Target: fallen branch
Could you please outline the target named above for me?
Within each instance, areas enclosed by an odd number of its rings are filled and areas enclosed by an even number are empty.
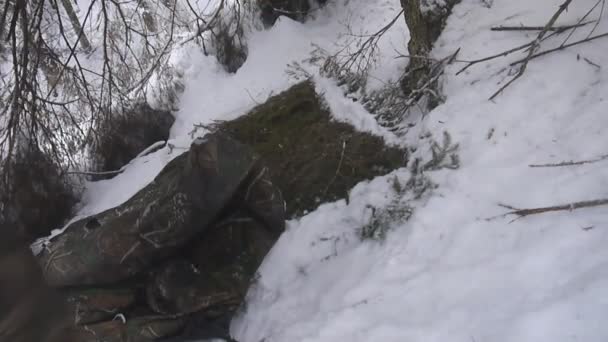
[[[542,26],[494,26],[496,27],[491,27],[491,31],[541,31],[546,28]],[[581,27],[590,24],[596,21],[587,21],[589,22],[584,22],[571,25],[557,26],[552,27],[548,28],[548,31],[555,31],[560,33],[570,29]]]
[[[594,163],[608,159],[608,155],[604,155],[597,158],[588,160],[574,161],[566,161],[557,163],[537,164],[531,164],[528,166],[532,168],[553,167],[574,166]]]
[[[538,34],[537,38],[533,41],[529,48],[527,56],[522,60],[522,65],[516,75],[492,95],[488,100],[493,100],[518,79],[523,76],[527,68],[527,66],[532,57],[540,46],[542,40],[551,27],[552,28],[559,16],[565,11],[572,1],[573,0],[566,0],[558,9],[547,23],[542,31]]]
[[[572,211],[577,209],[595,207],[599,206],[608,205],[608,199],[596,199],[598,200],[583,201],[570,203],[562,205],[551,206],[547,207],[532,208],[522,209],[518,208],[508,205],[502,204],[498,204],[502,207],[510,210],[512,210],[504,214],[488,219],[488,220],[499,217],[505,217],[511,215],[517,216],[512,222],[520,218],[549,212],[562,211]]]
[[[530,60],[546,55],[550,53],[566,49],[573,46],[592,41],[597,39],[602,38],[608,37],[608,32],[601,34],[597,35],[581,40],[571,43],[564,45],[560,45],[559,47],[543,51],[539,53],[533,55],[528,58],[519,60],[514,62],[509,65],[514,66],[522,63],[526,63]]]
[[[458,60],[458,62],[468,63],[464,67],[455,74],[458,75],[465,71],[472,66],[476,64],[499,58],[504,57],[516,52],[523,50],[532,46],[535,41],[533,41],[524,44],[501,52],[493,55],[478,59],[466,61]],[[557,30],[559,31],[554,31],[549,35],[540,40],[541,42],[550,38],[564,32],[561,30]],[[570,29],[575,29],[581,26],[583,26],[581,21],[581,23],[570,25]],[[593,21],[587,22],[592,23]]]

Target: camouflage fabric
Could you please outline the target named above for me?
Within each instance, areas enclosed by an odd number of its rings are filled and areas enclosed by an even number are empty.
[[[168,164],[151,183],[122,205],[74,223],[63,233],[52,240],[38,257],[48,283],[60,288],[67,298],[69,312],[66,316],[75,324],[63,338],[78,341],[154,341],[162,338],[207,336],[229,338],[227,322],[240,305],[259,265],[285,227],[285,204],[281,193],[272,183],[268,169],[251,150],[223,133],[214,133],[194,141],[189,152],[178,157]]]
[[[149,307],[158,313],[171,314],[182,312],[198,312],[209,319],[214,319],[235,311],[241,303],[257,270],[263,259],[272,246],[276,238],[254,219],[238,212],[212,226],[195,244],[187,256],[187,260],[180,260],[169,263],[159,270],[148,282],[147,293]]]
[[[50,285],[58,286],[114,283],[138,274],[160,260],[166,258],[212,223],[248,176],[257,160],[247,147],[224,135],[216,134],[197,139],[192,145],[190,152],[176,158],[147,186],[122,205],[73,224],[62,234],[52,241],[49,247],[40,256],[41,264],[46,265],[44,274]]]
[[[136,292],[132,289],[124,289],[118,288],[114,289],[92,288],[87,289],[71,290],[66,293],[69,311],[75,324],[89,324],[105,320],[112,319],[119,314],[135,304],[136,300]]]

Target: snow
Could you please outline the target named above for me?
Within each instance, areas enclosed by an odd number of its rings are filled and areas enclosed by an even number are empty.
[[[395,224],[384,241],[360,240],[358,232],[372,218],[372,207],[383,208],[396,198],[392,184],[395,178],[404,183],[412,176],[405,168],[356,186],[347,200],[328,204],[290,223],[259,270],[260,278],[250,290],[244,311],[232,322],[231,333],[240,342],[403,341],[503,342],[607,341],[608,289],[608,215],[603,207],[549,213],[517,219],[498,216],[509,211],[498,204],[502,203],[522,208],[546,206],[608,197],[608,160],[579,166],[532,168],[528,165],[597,158],[605,154],[608,143],[606,105],[608,90],[608,40],[601,39],[531,61],[525,74],[492,102],[487,99],[518,71],[507,64],[525,56],[521,53],[475,65],[460,75],[455,74],[465,63],[457,62],[449,66],[442,83],[447,100],[419,122],[417,130],[439,139],[446,130],[459,145],[460,169],[427,172],[438,188],[417,200],[410,199],[415,212],[407,222]],[[352,29],[374,32],[399,12],[399,1],[340,0],[317,12],[314,20],[301,24],[282,18],[272,30],[248,32],[249,59],[236,74],[226,74],[214,59],[186,46],[171,59],[185,74],[186,87],[169,142],[186,148],[195,136],[189,136],[194,124],[232,119],[296,82],[285,73],[287,64],[306,59],[315,43],[330,51],[346,31],[347,21]],[[562,0],[463,0],[455,9],[432,53],[441,58],[461,48],[458,61],[485,57],[532,40],[534,32],[490,32],[494,25],[544,25]],[[165,164],[184,150],[163,149],[133,161],[122,174],[111,180],[89,184],[80,217],[119,205],[151,180]],[[358,129],[385,137],[389,144],[404,143],[377,124],[361,106],[344,97],[333,81],[321,78],[313,67],[307,65],[336,120],[347,121]],[[379,84],[394,80],[404,68],[403,59],[395,59],[395,49],[405,51],[407,36],[404,22],[399,21],[381,41],[379,61],[372,74]],[[574,24],[596,1],[574,2],[557,24]],[[543,49],[558,46],[566,36],[562,34],[543,43]],[[428,140],[409,137],[408,141],[420,140],[418,154],[428,153]],[[593,25],[579,29],[570,41],[586,37]],[[605,14],[595,33],[608,31],[608,19]]]
[[[359,29],[364,22],[370,27],[365,32],[370,33],[387,23],[398,12],[399,4],[394,1],[386,0],[373,3],[367,1],[339,0],[317,12],[314,20],[304,24],[282,17],[269,30],[253,32],[249,35],[247,42],[249,54],[246,63],[234,74],[227,74],[212,56],[204,56],[200,50],[193,48],[186,48],[182,51],[175,52],[173,62],[189,76],[185,92],[181,98],[177,120],[172,130],[172,137],[181,136],[191,131],[194,124],[209,124],[216,120],[230,120],[242,115],[272,95],[281,92],[297,82],[286,73],[287,65],[294,62],[299,62],[308,58],[315,45],[330,51],[335,49],[335,44],[348,33],[346,22],[357,29],[354,34],[360,33]],[[394,70],[403,67],[403,62],[394,58],[397,54],[392,48],[406,49],[407,33],[405,22],[400,21],[387,35],[381,43],[381,53],[378,57],[378,65],[372,72],[372,79],[395,80]],[[367,129],[378,130],[370,127],[368,122]],[[311,67],[306,71],[314,72]]]
[[[352,191],[349,206],[341,202],[326,206],[291,224],[262,267],[260,282],[251,290],[246,313],[233,322],[233,332],[239,341],[596,341],[608,340],[608,328],[601,323],[608,312],[608,302],[604,294],[608,281],[607,216],[603,208],[546,214],[512,221],[513,217],[486,219],[507,212],[497,204],[504,203],[519,207],[538,207],[606,197],[608,173],[604,162],[573,167],[551,168],[531,168],[527,165],[587,159],[605,155],[606,137],[601,128],[607,125],[605,96],[608,92],[607,72],[577,58],[577,53],[602,66],[607,64],[608,41],[599,41],[532,61],[526,74],[493,102],[487,100],[514,72],[503,68],[523,54],[474,66],[462,75],[454,76],[463,64],[450,65],[443,85],[448,101],[429,114],[421,129],[437,135],[446,130],[460,146],[460,170],[433,172],[431,176],[438,187],[427,203],[421,203],[410,220],[390,233],[385,244],[356,241],[355,229],[364,224],[362,200],[377,205],[383,200],[368,197],[388,190],[380,179]],[[513,24],[543,25],[560,3],[556,1],[496,1],[490,10],[477,1],[464,1],[457,6],[432,54],[442,58],[461,47],[460,60],[487,56],[529,41],[533,35],[489,31],[489,26]],[[318,247],[321,236],[342,236],[336,257],[324,260],[331,247]],[[559,24],[574,23],[589,7],[572,5]],[[552,47],[562,42],[562,37],[543,46]],[[606,32],[607,24],[600,24],[597,33]],[[572,37],[585,37],[589,28]]]

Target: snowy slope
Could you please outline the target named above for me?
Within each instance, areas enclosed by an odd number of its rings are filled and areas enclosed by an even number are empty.
[[[350,200],[326,204],[301,219],[292,221],[260,269],[261,277],[250,292],[245,310],[233,323],[232,332],[240,342],[345,341],[504,342],[607,341],[608,287],[608,215],[606,207],[543,214],[512,221],[513,217],[487,219],[506,212],[499,202],[518,207],[538,207],[608,197],[608,160],[585,165],[548,168],[531,168],[527,165],[589,159],[605,155],[608,138],[601,130],[608,125],[606,101],[608,94],[608,38],[533,60],[525,75],[492,102],[486,99],[514,74],[507,64],[524,56],[519,54],[470,67],[463,75],[454,75],[464,64],[449,65],[443,85],[448,100],[428,115],[418,128],[438,138],[446,130],[459,145],[460,169],[429,172],[437,188],[417,202],[412,219],[395,225],[384,242],[360,241],[357,230],[370,221],[370,206],[384,207],[394,199],[394,178],[405,182],[411,176],[406,169],[359,185],[351,192]],[[226,74],[213,59],[192,50],[177,51],[174,63],[185,71],[187,86],[171,139],[176,146],[188,146],[193,124],[233,118],[295,82],[285,74],[286,64],[307,58],[312,42],[330,50],[346,30],[345,21],[356,30],[375,32],[399,11],[399,1],[339,0],[316,14],[317,18],[303,25],[283,18],[273,29],[249,34],[250,58],[235,75]],[[528,42],[534,35],[523,32],[493,32],[488,29],[495,25],[544,25],[561,2],[557,0],[494,0],[491,9],[484,5],[493,1],[464,0],[456,8],[434,50],[435,57],[445,57],[460,48],[459,61],[483,57]],[[114,179],[89,186],[81,215],[88,215],[119,204],[150,181],[166,162],[184,150],[161,150],[132,162],[125,172]],[[361,107],[342,97],[332,81],[316,78],[337,118],[396,142],[396,138],[373,123]],[[407,31],[401,20],[381,42],[381,54],[374,77],[384,82],[396,78],[403,68],[404,59],[394,59],[395,49],[405,51]],[[596,1],[576,1],[557,24],[574,24]],[[559,45],[565,35],[546,41],[545,48]],[[608,32],[608,18],[604,18],[596,33]],[[572,39],[584,38],[592,26],[581,29]]]
[[[547,214],[510,222],[514,217],[485,220],[506,211],[497,204],[504,203],[519,207],[535,207],[608,197],[608,162],[561,168],[529,168],[528,164],[587,159],[605,155],[608,136],[601,131],[608,125],[606,100],[608,95],[608,40],[600,40],[533,61],[525,75],[493,102],[486,100],[510,75],[504,67],[522,54],[472,67],[462,76],[453,75],[463,64],[451,65],[444,83],[448,101],[431,113],[423,124],[436,136],[446,129],[460,145],[461,169],[454,171],[442,171],[430,175],[439,186],[428,202],[417,210],[411,220],[396,229],[382,246],[374,242],[358,243],[352,229],[365,223],[363,203],[377,204],[390,189],[382,178],[353,190],[350,203],[333,203],[291,224],[261,269],[262,278],[251,294],[246,314],[233,324],[233,331],[240,341],[520,341],[608,341],[608,327],[603,322],[608,313],[608,301],[605,292],[608,287],[607,212],[605,207]],[[462,48],[459,59],[472,59],[487,56],[527,42],[534,37],[520,32],[490,32],[491,25],[544,25],[561,1],[496,1],[490,10],[477,0],[466,0],[457,6],[433,54],[440,58]],[[574,4],[558,23],[573,24],[595,1]],[[322,241],[329,236],[342,236],[334,258],[324,259],[336,247]],[[600,70],[577,57],[577,53],[601,66]],[[560,36],[546,47],[556,46],[566,37]],[[596,33],[606,32],[608,25],[601,23]],[[577,35],[584,37],[591,27]]]

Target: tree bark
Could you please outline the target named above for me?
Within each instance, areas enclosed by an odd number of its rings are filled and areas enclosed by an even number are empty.
[[[448,17],[454,5],[461,0],[447,0],[443,6],[436,5],[428,10],[424,10],[422,5],[430,6],[425,2],[429,0],[401,0],[401,5],[404,11],[404,15],[407,26],[410,32],[410,40],[408,44],[408,51],[410,56],[427,57],[434,43],[441,33]],[[406,96],[419,87],[421,82],[430,71],[431,60],[426,58],[411,58],[401,85]]]

